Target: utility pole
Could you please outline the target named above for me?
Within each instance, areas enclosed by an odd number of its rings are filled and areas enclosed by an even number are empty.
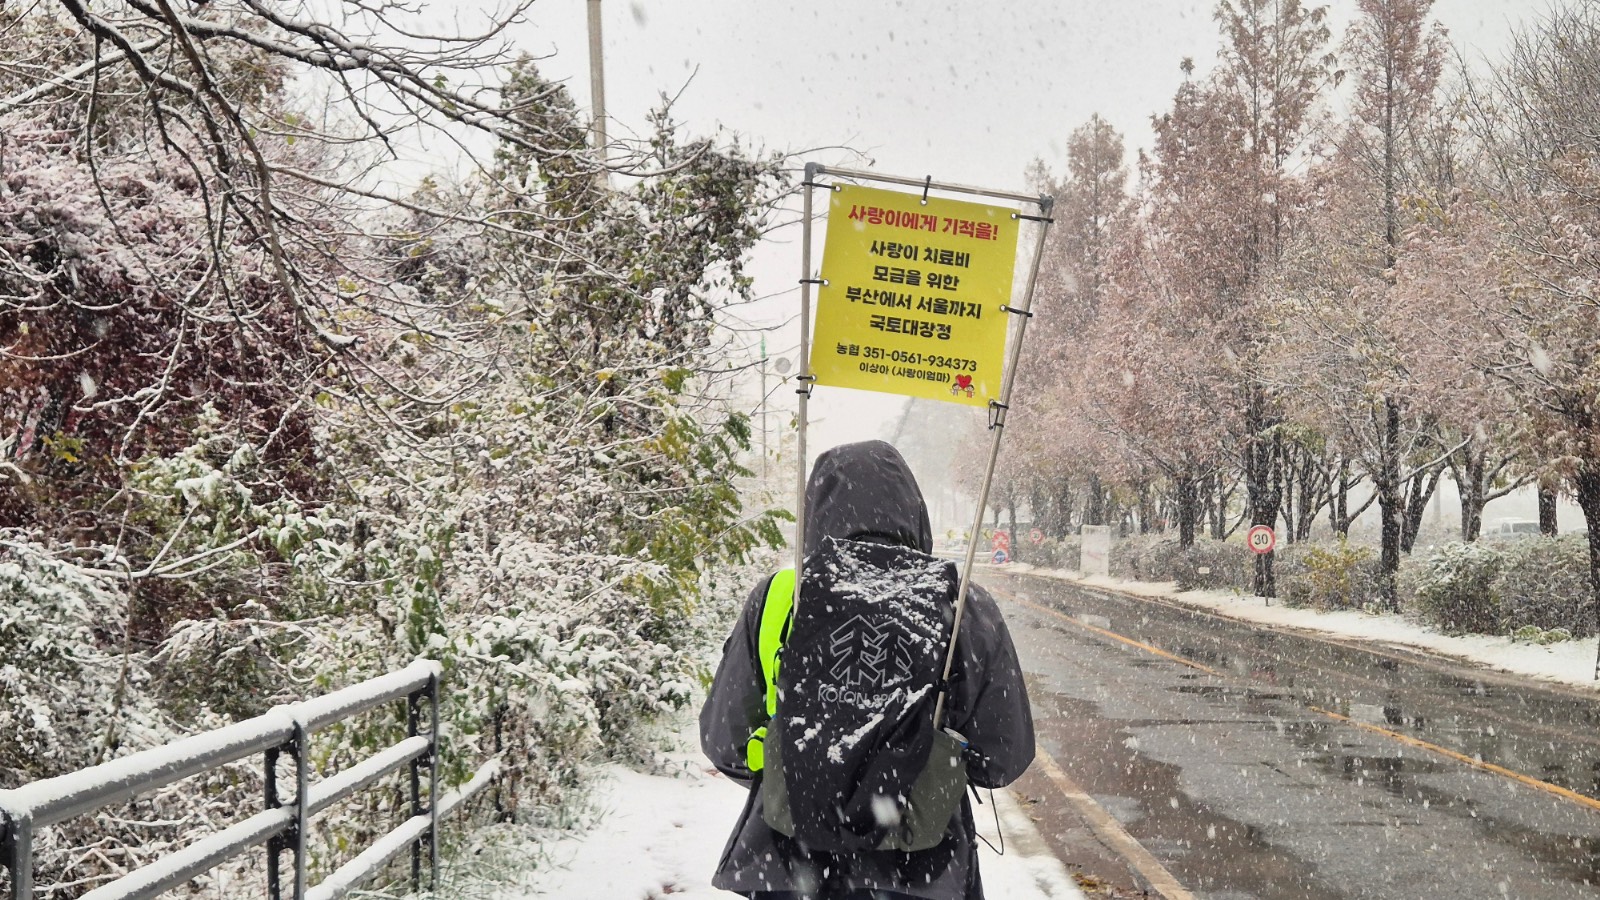
[[[760,417],[762,434],[761,439],[762,457],[761,476],[764,487],[768,473],[768,432],[767,409],[767,383],[766,379],[767,363],[767,356],[765,336],[761,336],[760,348],[761,352],[760,363]]]
[[[607,141],[603,66],[603,48],[601,14],[601,0],[588,0],[588,20],[594,141],[596,150],[601,162],[605,161]]]

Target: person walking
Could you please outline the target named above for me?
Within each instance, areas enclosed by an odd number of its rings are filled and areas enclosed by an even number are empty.
[[[720,772],[751,790],[713,876],[713,886],[759,900],[983,900],[970,798],[964,794],[938,845],[909,852],[893,849],[820,850],[771,827],[762,784],[761,754],[751,746],[767,733],[769,674],[761,660],[763,625],[773,635],[772,623],[764,621],[772,580],[769,576],[752,590],[729,637],[699,720],[702,751]],[[815,561],[840,548],[858,548],[858,557],[912,572],[934,571],[953,583],[955,566],[931,557],[932,535],[926,505],[911,470],[897,450],[883,441],[843,445],[820,455],[807,482],[803,545],[807,560]],[[1001,788],[1019,777],[1034,758],[1032,719],[1022,673],[1010,635],[992,596],[971,584],[957,639],[943,725],[965,744],[966,781],[977,787]],[[808,562],[804,572],[808,596],[842,587]],[[956,589],[951,582],[942,592],[946,642]],[[816,797],[805,797],[798,809],[816,809]],[[872,578],[851,577],[852,585],[875,583]],[[945,646],[939,646],[937,660],[942,665]]]

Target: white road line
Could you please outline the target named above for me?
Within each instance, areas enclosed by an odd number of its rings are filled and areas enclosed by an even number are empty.
[[[1051,780],[1106,846],[1121,856],[1166,900],[1195,900],[1195,896],[1180,883],[1159,861],[1154,855],[1128,833],[1110,813],[1077,785],[1042,747],[1036,744],[1035,765]]]

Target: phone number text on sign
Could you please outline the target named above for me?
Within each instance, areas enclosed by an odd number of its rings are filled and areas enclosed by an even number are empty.
[[[975,373],[978,368],[977,360],[934,354],[885,349],[876,345],[836,344],[835,353],[839,357],[859,359],[855,367],[864,375],[885,375],[957,387],[962,373]],[[970,374],[964,382],[958,385],[963,390],[970,385]]]
[[[999,308],[1010,301],[1018,224],[1012,209],[921,196],[845,185],[832,192],[818,298],[815,334],[810,363],[818,383],[979,405],[999,396],[1008,316]]]

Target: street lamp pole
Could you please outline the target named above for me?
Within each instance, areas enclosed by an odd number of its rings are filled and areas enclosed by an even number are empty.
[[[603,47],[601,17],[601,0],[588,0],[588,21],[594,137],[596,150],[603,163],[605,159],[607,141],[605,121],[605,101],[603,67]]]

